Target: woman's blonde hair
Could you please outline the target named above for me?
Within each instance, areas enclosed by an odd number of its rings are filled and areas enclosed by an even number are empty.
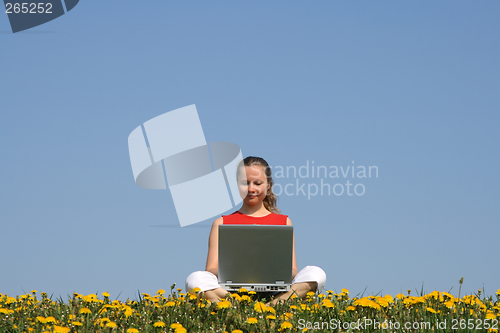
[[[249,166],[258,165],[262,166],[265,172],[269,186],[269,189],[267,190],[267,194],[263,201],[264,206],[268,211],[279,214],[281,212],[277,206],[277,201],[278,197],[273,193],[272,188],[274,183],[272,177],[271,169],[267,162],[263,158],[259,157],[252,156],[248,156],[242,161],[238,167],[237,172],[237,179],[239,176],[240,170],[242,166]]]

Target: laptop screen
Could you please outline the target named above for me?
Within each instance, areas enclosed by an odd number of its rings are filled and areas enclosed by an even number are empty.
[[[219,225],[219,264],[218,273],[219,283],[227,283],[247,285],[252,284],[266,284],[270,285],[281,284],[291,284],[292,278],[293,226],[281,225]]]

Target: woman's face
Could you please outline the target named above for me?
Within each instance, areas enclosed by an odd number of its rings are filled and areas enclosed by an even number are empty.
[[[267,191],[269,187],[266,174],[265,175],[264,167],[260,165],[254,165],[250,166],[244,166],[245,172],[240,173],[238,181],[238,185],[240,194],[244,202],[250,205],[254,205],[259,203],[263,201],[267,194]]]

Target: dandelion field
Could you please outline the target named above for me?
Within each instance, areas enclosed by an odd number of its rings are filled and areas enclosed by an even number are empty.
[[[458,298],[446,292],[433,292],[416,296],[399,294],[394,297],[390,295],[381,296],[351,297],[345,288],[340,294],[329,290],[319,295],[310,293],[305,301],[295,297],[273,306],[266,305],[267,299],[257,299],[255,293],[241,290],[216,303],[211,303],[195,294],[184,293],[173,285],[169,295],[159,289],[156,295],[141,294],[137,300],[111,300],[108,293],[102,293],[101,297],[94,294],[87,295],[75,294],[66,301],[62,299],[54,300],[34,290],[30,293],[16,297],[0,294],[0,332],[110,332],[132,333],[145,332],[286,332],[307,331],[330,332],[498,332],[500,313],[500,289],[491,297],[481,296],[481,291],[474,295],[468,295]]]

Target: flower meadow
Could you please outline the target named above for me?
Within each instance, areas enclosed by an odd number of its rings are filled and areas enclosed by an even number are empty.
[[[270,305],[269,299],[259,299],[258,295],[243,289],[216,303],[210,303],[198,294],[184,293],[173,285],[168,296],[164,290],[158,290],[154,296],[144,293],[139,295],[138,299],[125,301],[111,300],[108,293],[84,295],[75,293],[66,300],[60,299],[54,300],[45,293],[34,290],[27,294],[13,297],[0,293],[0,332],[118,332],[127,333],[150,332],[302,332],[306,331],[329,332],[498,332],[500,313],[500,289],[491,297],[481,296],[480,290],[474,295],[468,295],[458,298],[446,292],[434,291],[430,293],[413,296],[409,290],[407,294],[350,297],[347,288],[338,293],[328,290],[321,294],[309,293],[305,301],[293,296],[287,301]]]

